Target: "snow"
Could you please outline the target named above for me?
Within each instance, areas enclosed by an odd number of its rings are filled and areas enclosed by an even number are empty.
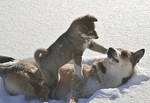
[[[77,0],[73,1],[65,0],[62,1],[58,0],[0,0],[0,50],[0,55],[11,56],[18,59],[22,59],[32,57],[35,50],[40,47],[44,48],[48,48],[59,36],[67,30],[73,20],[78,17],[86,14],[90,14],[95,16],[99,20],[96,24],[96,30],[100,38],[95,41],[108,48],[109,47],[122,48],[133,51],[136,51],[143,48],[146,50],[144,57],[140,61],[135,70],[134,74],[128,83],[117,88],[102,89],[93,94],[90,98],[84,99],[79,99],[79,103],[87,103],[85,102],[94,103],[139,103],[143,102],[147,103],[150,102],[150,97],[149,99],[150,91],[150,62],[149,64],[150,58],[150,8],[150,0],[92,0]],[[26,100],[23,95],[15,96],[10,96],[4,87],[3,82],[1,77],[0,80],[0,103],[35,103],[35,100]],[[93,60],[101,58],[106,56],[90,51],[91,50],[86,50],[83,56],[83,62],[90,64]],[[64,103],[63,99],[59,101],[55,100],[49,100],[49,103]]]

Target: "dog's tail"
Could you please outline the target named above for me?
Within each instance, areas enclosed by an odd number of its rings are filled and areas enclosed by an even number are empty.
[[[36,62],[36,64],[37,62],[39,66],[40,64],[40,58],[43,54],[47,54],[48,50],[43,48],[40,48],[36,50],[34,54],[34,58]]]
[[[15,60],[14,58],[5,56],[0,56],[0,63],[3,63]]]

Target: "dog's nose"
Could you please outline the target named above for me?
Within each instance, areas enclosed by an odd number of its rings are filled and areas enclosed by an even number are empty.
[[[108,57],[111,57],[109,58],[113,57],[114,53],[115,55],[115,50],[111,47],[109,48],[107,53]]]
[[[96,36],[96,40],[97,39],[100,37]]]
[[[108,50],[108,52],[114,53],[115,51],[111,46]]]

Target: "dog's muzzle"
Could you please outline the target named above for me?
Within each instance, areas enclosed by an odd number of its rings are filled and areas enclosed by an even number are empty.
[[[98,39],[99,38],[96,31],[94,31],[95,37],[95,39]]]
[[[108,57],[109,58],[113,59],[115,62],[119,63],[119,60],[115,58],[115,55],[117,55],[116,51],[112,48],[111,47],[109,48],[107,53]]]

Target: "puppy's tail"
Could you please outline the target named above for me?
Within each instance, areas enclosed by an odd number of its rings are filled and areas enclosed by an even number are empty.
[[[40,64],[40,57],[43,55],[48,53],[48,50],[47,49],[39,48],[41,49],[37,49],[34,54],[34,58],[36,62],[36,63]]]

